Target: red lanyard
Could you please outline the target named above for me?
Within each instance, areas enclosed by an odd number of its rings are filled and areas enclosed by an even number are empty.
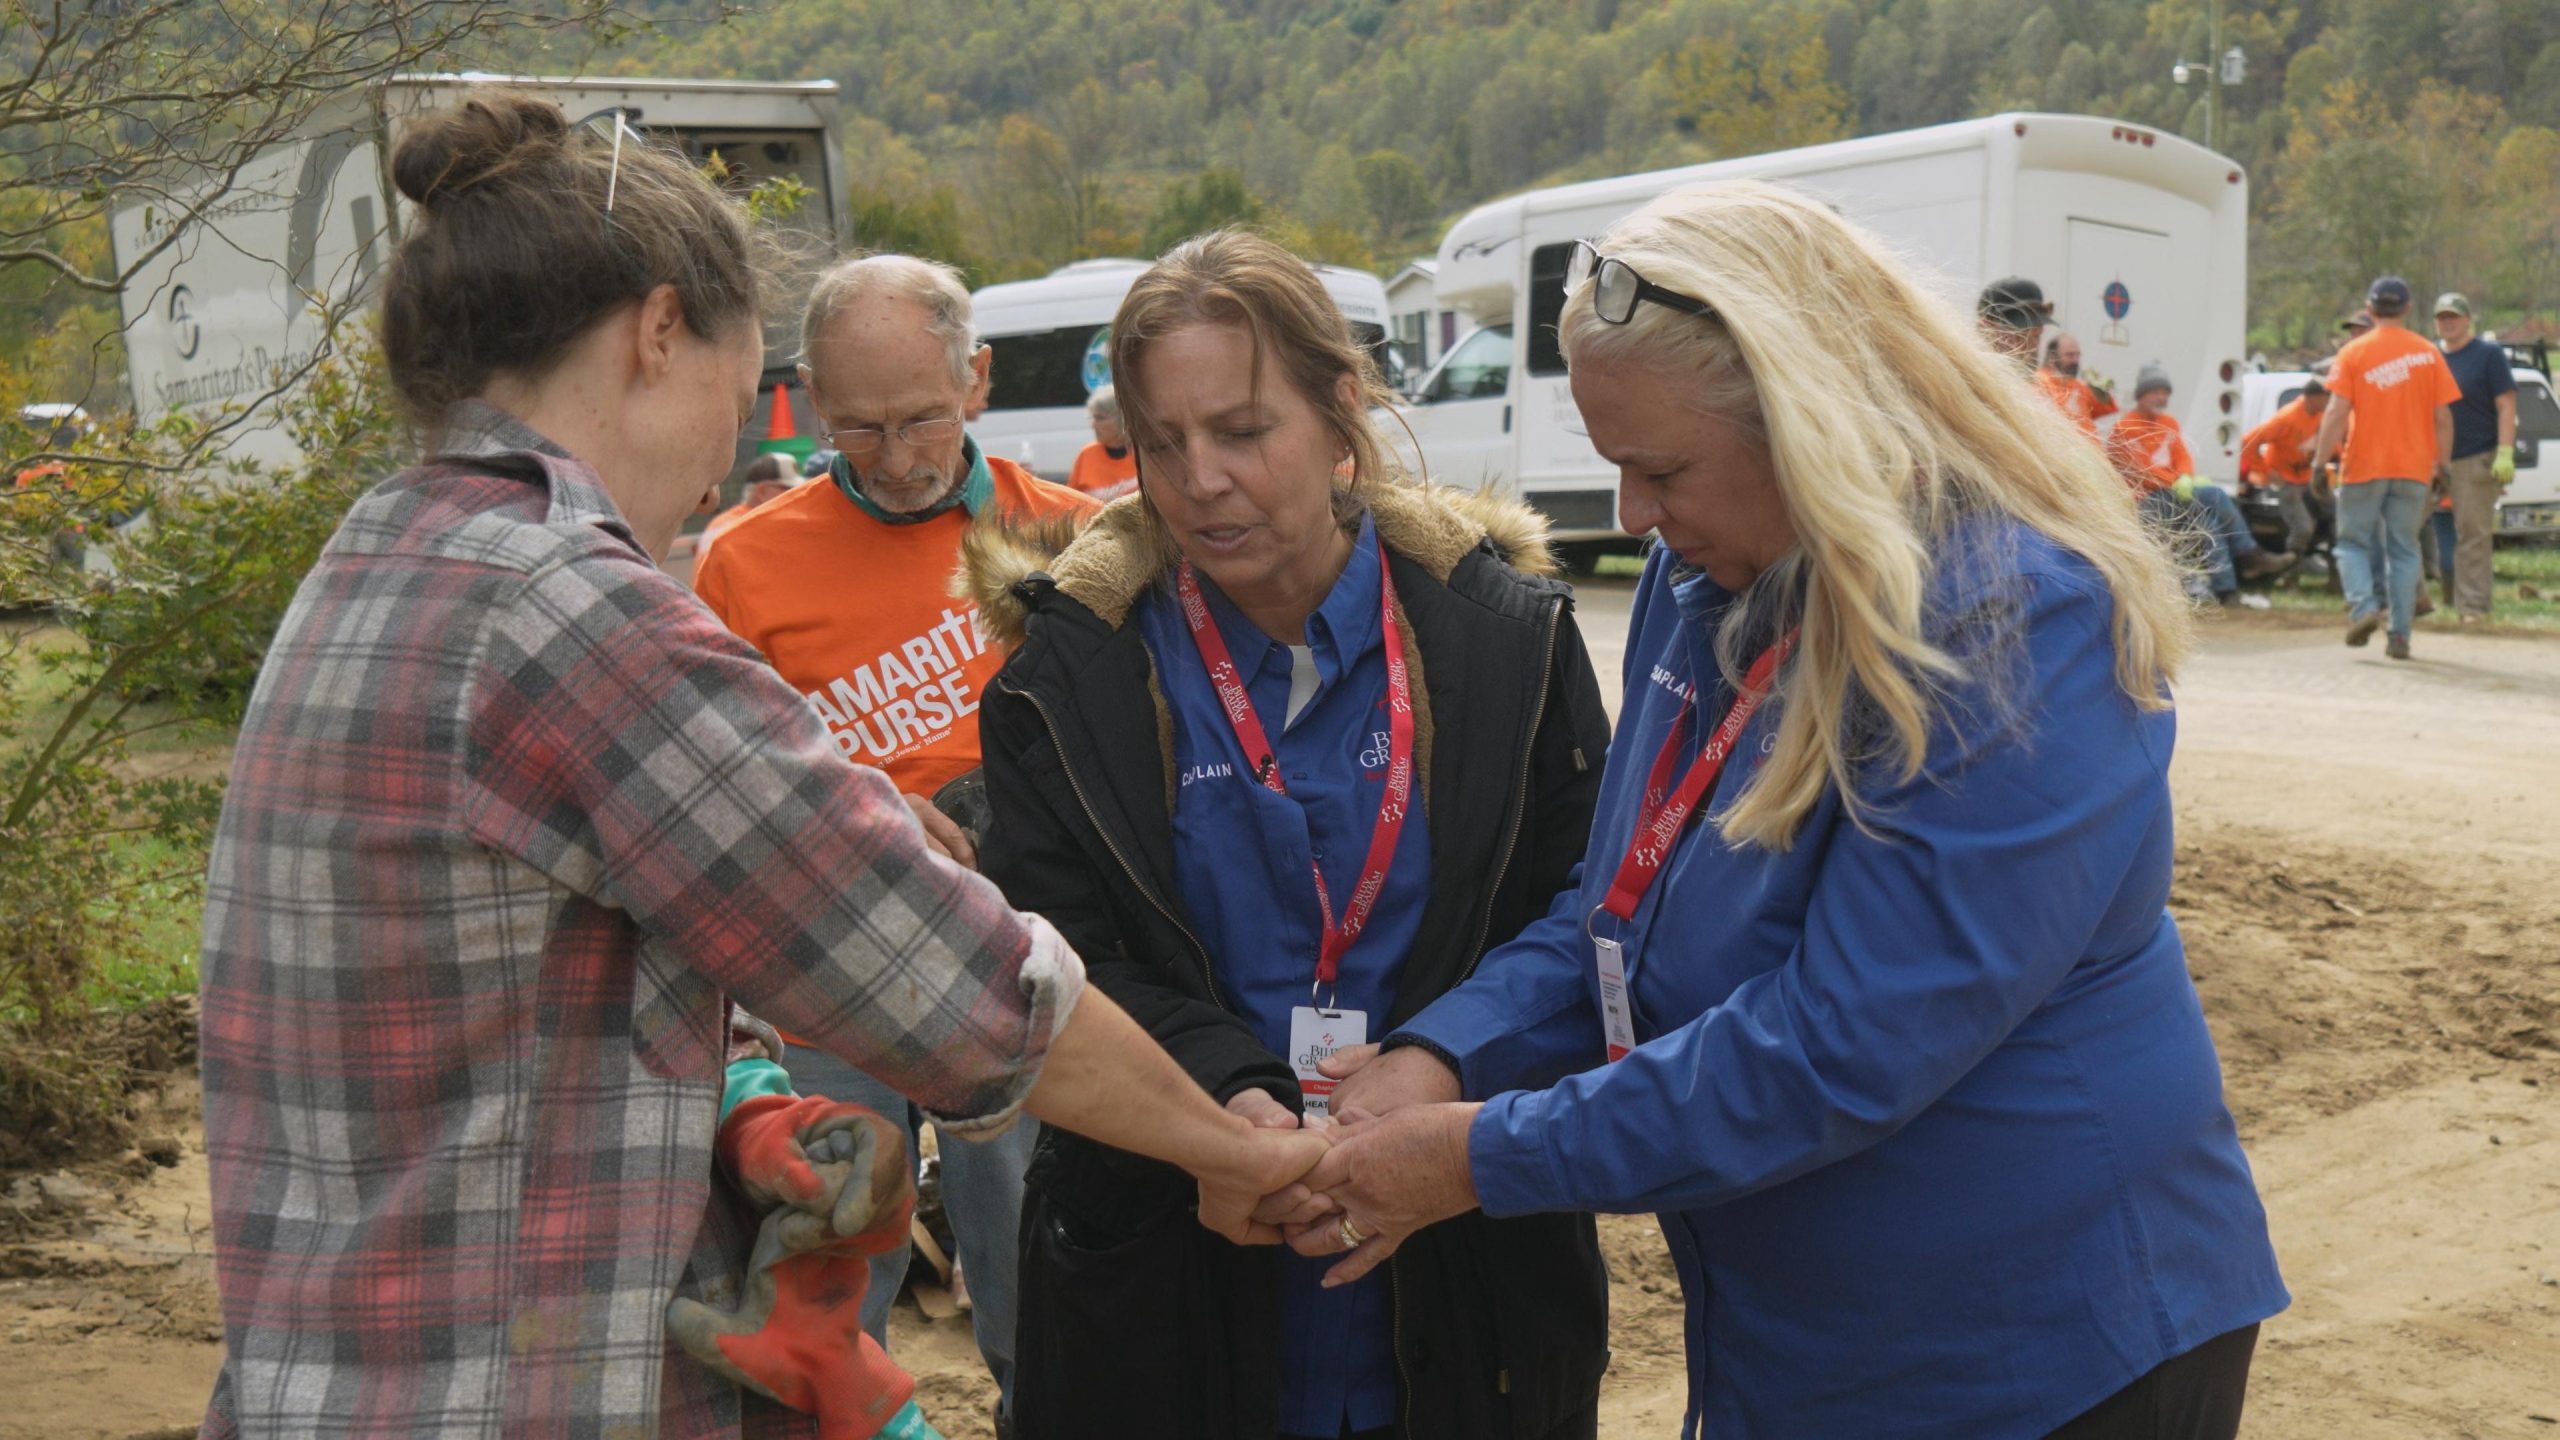
[[[1601,905],[1622,921],[1631,920],[1644,895],[1659,874],[1699,802],[1721,770],[1739,736],[1766,697],[1771,678],[1795,642],[1796,631],[1790,630],[1759,656],[1749,668],[1740,691],[1723,720],[1673,789],[1670,780],[1697,710],[1694,695],[1674,725],[1651,769],[1627,852]]]
[[[1335,984],[1341,958],[1363,930],[1381,892],[1408,812],[1413,778],[1413,721],[1410,686],[1400,633],[1393,616],[1394,599],[1384,545],[1380,545],[1381,634],[1389,686],[1390,756],[1385,787],[1360,879],[1338,924],[1321,867],[1310,862],[1324,929],[1315,974],[1319,986]],[[1184,561],[1177,573],[1177,590],[1186,623],[1239,744],[1260,783],[1276,794],[1288,794],[1277,760],[1223,638],[1210,615],[1192,567]]]

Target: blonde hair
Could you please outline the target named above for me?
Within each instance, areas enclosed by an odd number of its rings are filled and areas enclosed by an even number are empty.
[[[1151,346],[1167,334],[1199,324],[1243,329],[1254,342],[1253,390],[1259,395],[1264,355],[1276,358],[1283,378],[1312,408],[1350,456],[1350,483],[1337,504],[1350,504],[1369,483],[1391,483],[1386,452],[1369,412],[1394,401],[1336,304],[1310,266],[1275,241],[1231,226],[1189,239],[1168,252],[1130,287],[1112,322],[1110,348],[1113,385],[1123,429],[1140,460],[1143,495],[1143,456],[1163,448],[1167,437],[1143,385],[1140,364]],[[1338,382],[1347,375],[1356,383],[1347,399]],[[1153,502],[1145,501],[1152,522]]]
[[[1799,549],[1733,610],[1717,640],[1721,665],[1735,675],[1743,625],[1768,621],[1767,605],[1790,608],[1801,637],[1771,699],[1781,708],[1774,749],[1717,821],[1727,840],[1784,850],[1827,790],[1837,788],[1854,819],[1866,823],[1857,779],[1883,760],[1907,783],[1924,767],[1929,732],[1959,681],[1987,681],[1997,699],[2000,676],[1973,674],[1999,657],[1971,647],[1956,655],[1927,633],[1932,576],[1944,562],[1965,563],[1963,526],[1996,516],[2010,518],[2090,563],[2112,593],[2117,681],[2133,705],[2157,711],[2191,637],[2176,565],[2148,533],[2101,451],[2032,388],[2026,372],[1988,349],[1967,317],[1931,293],[1879,240],[1807,195],[1761,182],[1731,182],[1673,191],[1613,226],[1597,247],[1655,284],[1707,301],[1713,319],[1641,302],[1624,326],[1598,320],[1587,282],[1567,297],[1558,328],[1570,364],[1631,359],[1694,377],[1700,409],[1755,430],[1766,442]]]

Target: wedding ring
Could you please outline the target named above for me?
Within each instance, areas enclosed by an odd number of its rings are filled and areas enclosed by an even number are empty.
[[[1346,1249],[1355,1249],[1369,1237],[1356,1226],[1349,1216],[1345,1215],[1338,1221],[1337,1234]]]

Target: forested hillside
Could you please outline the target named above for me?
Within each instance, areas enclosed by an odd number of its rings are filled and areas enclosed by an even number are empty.
[[[991,278],[1033,273],[1080,255],[1139,252],[1206,222],[1251,213],[1325,258],[1384,264],[1429,249],[1445,221],[1479,200],[1546,180],[1615,173],[2021,108],[2097,112],[2206,138],[2205,86],[2173,83],[2174,63],[2209,59],[2207,0],[1780,0],[936,0],[776,2],[711,28],[686,27],[681,4],[661,7],[669,40],[620,57],[626,70],[837,79],[846,86],[859,222],[873,241],[936,250]],[[2246,80],[2225,92],[2220,145],[2251,170],[2256,206],[2252,323],[2261,344],[2294,344],[2318,334],[2376,269],[2401,268],[2419,288],[2468,287],[2501,323],[2560,313],[2560,0],[2230,0],[2222,42],[2247,54]]]

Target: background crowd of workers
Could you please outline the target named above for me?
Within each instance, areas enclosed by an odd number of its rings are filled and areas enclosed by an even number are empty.
[[[2080,375],[2080,347],[2075,337],[2058,333],[2043,343],[2035,377],[2039,390],[2106,454],[2136,494],[2144,517],[2172,534],[2199,574],[2201,588],[2226,607],[2251,602],[2240,584],[2283,574],[2310,555],[2323,533],[2334,537],[2335,569],[2350,614],[2345,643],[2361,647],[2382,632],[2390,658],[2411,659],[2411,622],[2434,608],[2422,580],[2441,576],[2445,600],[2467,625],[2490,617],[2498,496],[2515,475],[2516,399],[2505,349],[2476,336],[2468,297],[2450,291],[2436,300],[2432,345],[2409,329],[2413,295],[2405,279],[2384,275],[2370,285],[2363,307],[2341,324],[2338,348],[2292,398],[2241,437],[2238,479],[2244,493],[2262,493],[2274,503],[2284,530],[2280,547],[2261,546],[2231,492],[2201,479],[2170,404],[2172,380],[2157,362],[2139,368],[2130,410]],[[1995,348],[2023,362],[2034,356],[2053,309],[2034,280],[2016,276],[1987,286],[1976,304],[1980,325]]]

